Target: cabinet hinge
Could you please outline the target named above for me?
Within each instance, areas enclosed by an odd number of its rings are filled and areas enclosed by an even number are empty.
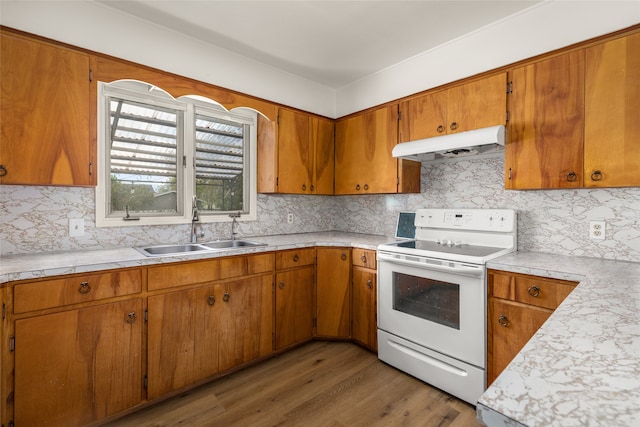
[[[187,157],[185,156],[183,156],[183,167],[186,167],[187,165]]]
[[[506,113],[506,122],[509,122],[510,118],[510,113],[508,110]]]
[[[144,313],[144,321],[145,323],[148,322],[148,310],[145,310]]]
[[[90,162],[89,165],[89,174],[90,176],[93,175],[93,163]]]
[[[9,350],[10,352],[14,352],[15,350],[15,336],[14,338],[13,336],[9,338]]]
[[[145,390],[148,389],[148,377],[149,376],[145,375],[143,381],[143,386]]]
[[[276,177],[276,188],[278,186],[279,182],[279,177]]]
[[[93,80],[93,70],[91,69],[89,69],[89,81],[92,82]]]
[[[400,180],[398,176],[396,179],[396,185],[399,185],[400,184]]]
[[[279,125],[279,120],[280,118],[278,113],[276,120],[276,124]]]
[[[398,111],[398,121],[400,121],[402,116],[402,111]]]
[[[511,94],[513,89],[513,82],[511,81],[509,82],[507,82],[506,91],[507,94]]]

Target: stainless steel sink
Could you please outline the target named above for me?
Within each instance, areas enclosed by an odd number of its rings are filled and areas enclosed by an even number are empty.
[[[192,243],[176,245],[154,245],[139,247],[135,247],[136,250],[146,256],[155,256],[174,255],[191,253],[220,251],[238,248],[262,246],[267,246],[263,243],[245,240],[222,240],[202,244]]]
[[[135,249],[147,256],[156,256],[177,254],[184,253],[190,253],[210,250],[210,249],[199,244],[182,244],[180,245],[157,245],[142,247],[136,247]]]
[[[203,245],[209,248],[218,250],[219,249],[226,249],[247,247],[266,246],[266,244],[264,243],[245,240],[223,240],[217,241],[207,243],[203,243]]]

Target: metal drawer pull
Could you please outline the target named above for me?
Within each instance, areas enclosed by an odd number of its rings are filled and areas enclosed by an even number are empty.
[[[4,165],[0,165],[0,177],[7,175],[7,170],[5,166]]]
[[[365,184],[364,186],[364,190],[369,190],[369,188],[368,184]]]
[[[568,182],[576,182],[577,180],[577,174],[574,172],[570,172],[567,176],[566,178]]]
[[[439,125],[436,130],[439,134],[440,133],[444,132],[444,127],[443,125]]]
[[[132,324],[134,324],[137,320],[137,316],[135,312],[130,312],[127,316],[127,323]]]
[[[498,319],[499,326],[508,327],[509,323],[510,323],[507,317],[503,315],[500,315]]]
[[[348,258],[347,257],[345,253],[342,253],[341,258],[342,261],[344,261]]]
[[[602,172],[598,170],[595,170],[591,175],[591,179],[594,181],[598,181],[602,180],[603,176]]]
[[[360,184],[357,184],[355,188],[357,189],[355,190],[360,190]]]
[[[367,261],[367,259],[365,255],[362,255],[361,257],[361,261],[364,263],[368,262]]]
[[[458,126],[457,122],[452,122],[450,126],[451,131],[452,130],[456,130],[458,127]]]
[[[372,289],[373,285],[373,283],[371,279],[370,278],[367,282],[367,287],[370,289]]]
[[[538,297],[540,293],[540,289],[536,286],[535,285],[528,288],[528,294],[533,297]]]
[[[230,298],[230,294],[228,292],[225,292],[224,296],[223,294],[223,300],[224,302],[228,302]]]
[[[295,254],[293,258],[293,260],[294,262],[298,262],[299,258],[298,254]]]
[[[84,294],[86,294],[90,292],[91,290],[90,284],[89,283],[85,281],[86,282],[81,282],[79,289],[78,288],[79,293]]]
[[[213,306],[215,303],[215,297],[214,295],[211,295],[208,297],[208,301],[207,301],[210,306]]]
[[[279,288],[282,289],[284,289],[285,285],[285,284],[284,282],[280,282],[279,284]]]
[[[306,191],[306,184],[302,184],[302,190],[305,191]]]

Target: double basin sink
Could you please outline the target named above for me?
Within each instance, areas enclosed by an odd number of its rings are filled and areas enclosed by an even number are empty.
[[[267,245],[263,243],[245,240],[222,240],[205,243],[191,243],[175,245],[153,245],[149,246],[135,247],[136,250],[146,256],[154,256],[175,255],[193,253],[217,251],[251,247],[265,246]]]

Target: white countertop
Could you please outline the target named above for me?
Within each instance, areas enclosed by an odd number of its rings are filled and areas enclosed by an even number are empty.
[[[344,232],[316,232],[284,235],[242,237],[244,239],[266,243],[267,246],[241,248],[216,252],[192,253],[173,256],[149,257],[143,255],[133,248],[124,248],[88,251],[78,251],[13,255],[0,258],[0,284],[13,281],[69,274],[121,268],[167,263],[179,261],[212,258],[232,255],[291,249],[302,247],[319,246],[334,246],[357,247],[375,250],[377,245],[394,241],[394,237]]]
[[[640,264],[583,257],[571,257],[549,254],[516,252],[488,262],[487,268],[581,282],[551,316],[505,370],[479,399],[477,410],[478,419],[490,427],[522,426],[537,427],[560,426],[564,427],[577,426],[640,426]]]

